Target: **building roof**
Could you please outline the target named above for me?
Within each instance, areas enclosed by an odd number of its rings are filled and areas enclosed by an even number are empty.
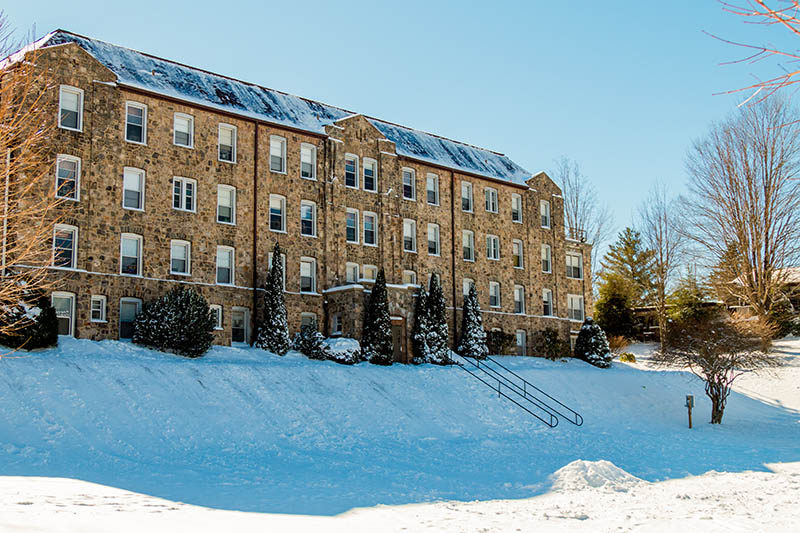
[[[31,48],[41,48],[70,43],[75,43],[115,74],[119,84],[175,98],[251,118],[318,134],[325,134],[324,127],[355,114],[351,111],[177,63],[140,52],[62,30],[57,30],[36,41]],[[456,170],[523,185],[533,175],[502,154],[414,129],[367,117],[370,121],[386,138],[395,143],[397,154]]]

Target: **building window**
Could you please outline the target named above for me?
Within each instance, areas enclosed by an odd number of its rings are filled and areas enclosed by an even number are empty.
[[[485,212],[498,213],[498,194],[496,189],[490,188],[484,188],[485,196]]]
[[[499,250],[500,244],[499,237],[494,235],[487,235],[486,239],[487,247],[487,259],[494,260],[499,260],[500,256]]]
[[[249,327],[249,309],[240,307],[233,307],[231,311],[232,329],[232,335],[231,339],[233,344],[247,344],[249,335],[248,333]]]
[[[125,167],[123,177],[123,208],[135,210],[144,210],[144,199],[145,171],[129,167]]]
[[[469,212],[473,212],[473,188],[471,182],[461,182],[461,193],[462,211]]]
[[[301,328],[308,326],[314,326],[316,330],[317,321],[317,317],[315,313],[301,313],[301,320],[300,324]]]
[[[270,171],[278,173],[286,173],[286,139],[278,136],[270,136]]]
[[[181,240],[171,240],[170,247],[170,273],[180,275],[190,275],[190,257],[191,245],[189,242]]]
[[[231,125],[220,123],[218,129],[218,160],[226,162],[235,163],[237,159],[237,128]]]
[[[543,316],[553,316],[554,312],[553,305],[553,297],[552,290],[548,289],[543,289]]]
[[[471,288],[474,287],[474,280],[473,280],[469,278],[463,278],[462,283],[462,292],[464,297],[468,296],[469,293]]]
[[[126,297],[120,299],[120,306],[119,339],[128,339],[132,338],[134,330],[134,323],[136,316],[141,312],[142,302],[139,298],[130,298]]]
[[[174,137],[173,141],[175,145],[189,148],[193,148],[193,144],[194,138],[193,133],[194,119],[192,115],[181,113],[174,113]]]
[[[213,304],[209,306],[211,315],[214,325],[214,330],[223,330],[223,325],[222,306],[217,304]]]
[[[489,287],[490,307],[498,308],[501,306],[500,291],[500,283],[491,281],[489,283]]]
[[[377,181],[377,162],[374,160],[365,158],[363,161],[363,187],[365,191],[377,192],[378,188]]]
[[[143,104],[129,101],[126,104],[125,141],[140,144],[146,144],[147,114],[147,106]]]
[[[360,278],[360,267],[358,263],[347,262],[346,265],[346,282],[351,283],[357,283]]]
[[[79,200],[79,190],[81,163],[81,159],[71,156],[61,154],[57,156],[55,192],[56,197],[71,200]]]
[[[134,234],[123,233],[121,237],[121,253],[120,270],[121,274],[135,276],[141,276],[142,264],[142,246],[143,240],[142,236]]]
[[[543,244],[541,248],[541,252],[542,272],[547,273],[552,273],[551,257],[551,247],[547,244]]]
[[[406,285],[417,285],[417,279],[416,272],[408,270],[404,270],[402,276],[402,283]]]
[[[474,232],[467,230],[462,230],[463,259],[466,261],[475,261],[474,244]]]
[[[359,214],[358,210],[352,209],[347,209],[346,216],[346,241],[349,243],[353,243],[358,244],[359,240],[358,234],[359,232]]]
[[[527,355],[526,338],[526,330],[516,330],[516,343],[517,355],[523,356]]]
[[[236,190],[234,187],[225,185],[218,185],[217,206],[217,222],[227,224],[235,224],[236,220]]]
[[[522,199],[521,195],[514,193],[516,194],[512,194],[512,221],[518,223],[522,223]]]
[[[59,224],[55,226],[53,242],[53,265],[57,267],[75,269],[77,262],[77,250],[78,228],[74,226]]]
[[[582,255],[569,253],[566,256],[566,277],[574,279],[582,279]]]
[[[357,188],[359,187],[358,178],[358,157],[351,154],[345,154],[345,187]]]
[[[91,322],[107,322],[106,316],[107,312],[106,307],[106,296],[102,295],[92,295],[90,302],[90,318]]]
[[[58,123],[60,128],[78,131],[82,131],[83,96],[84,94],[83,90],[73,87],[61,85],[59,95],[59,119]]]
[[[427,228],[428,244],[428,255],[439,256],[440,254],[440,227],[436,224],[428,224]]]
[[[301,146],[300,156],[301,164],[301,177],[305,179],[316,180],[316,148],[314,145],[303,143]]]
[[[312,201],[301,201],[300,208],[301,235],[305,236],[316,237],[316,204]]]
[[[331,318],[331,335],[341,335],[343,330],[343,322],[341,313],[334,313]]]
[[[403,198],[409,200],[416,200],[416,185],[415,170],[407,168],[402,168],[402,190]]]
[[[426,183],[427,203],[431,205],[439,205],[439,178],[437,174],[427,173]]]
[[[197,185],[195,180],[181,177],[173,177],[173,208],[177,210],[195,212],[196,208],[196,191]]]
[[[282,288],[285,292],[286,288],[286,255],[281,253],[282,282]],[[273,254],[271,251],[268,255],[268,267],[271,271],[273,264]]]
[[[284,197],[279,195],[270,195],[269,202],[269,226],[271,231],[280,232],[286,232],[285,217],[285,209],[286,201]]]
[[[226,246],[217,246],[216,263],[216,284],[230,285],[234,284],[234,248]]]
[[[512,240],[512,246],[513,266],[520,269],[524,268],[523,244],[521,240]]]
[[[364,265],[363,272],[363,279],[366,281],[375,281],[377,277],[378,269],[375,265]]]
[[[571,295],[571,293],[568,297],[568,318],[575,321],[584,321],[584,301],[583,296],[579,295]]]
[[[316,263],[314,258],[302,257],[300,264],[300,292],[313,293],[316,291]]]
[[[377,217],[376,213],[366,212],[363,215],[364,232],[363,241],[365,245],[372,246],[377,246]]]
[[[519,285],[515,285],[514,290],[514,312],[520,314],[525,314],[526,310],[525,305],[525,291],[523,286]]]
[[[403,224],[403,248],[405,252],[416,252],[416,221],[409,219],[404,219]]]
[[[541,228],[551,228],[550,202],[545,200],[540,200],[540,206]]]

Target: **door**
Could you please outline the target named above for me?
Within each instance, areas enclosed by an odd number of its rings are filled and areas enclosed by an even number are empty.
[[[141,300],[135,299],[122,299],[120,302],[120,315],[119,338],[122,339],[128,339],[132,338],[134,329],[134,321],[141,308]]]
[[[523,356],[527,355],[526,336],[526,330],[516,330],[516,337],[517,355]]]
[[[58,334],[70,336],[74,335],[74,320],[75,298],[74,293],[54,292],[51,297],[52,304],[56,313],[58,325]]]
[[[248,325],[248,310],[241,308],[233,308],[231,313],[232,321],[232,337],[231,339],[233,344],[241,344],[249,342],[247,333]]]
[[[407,363],[405,352],[405,334],[404,319],[392,319],[392,331],[393,353],[393,362]]]

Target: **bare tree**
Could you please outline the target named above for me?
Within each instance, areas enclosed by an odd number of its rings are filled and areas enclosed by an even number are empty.
[[[556,167],[553,175],[562,190],[566,231],[568,237],[578,240],[591,242],[592,246],[591,260],[592,270],[592,281],[594,286],[597,279],[599,256],[599,252],[603,244],[608,241],[613,232],[613,219],[608,207],[599,201],[596,189],[586,176],[582,174],[578,163],[572,161],[565,156],[556,161]]]

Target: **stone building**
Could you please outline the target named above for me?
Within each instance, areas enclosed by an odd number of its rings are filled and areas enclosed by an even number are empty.
[[[218,344],[250,342],[275,241],[285,249],[285,290],[292,332],[305,321],[315,320],[326,335],[360,336],[364,299],[379,268],[386,269],[397,361],[407,361],[416,289],[438,274],[448,299],[453,339],[457,338],[463,296],[472,282],[478,290],[485,328],[517,333],[519,352],[532,354],[530,338],[547,325],[573,335],[591,306],[590,245],[565,238],[561,191],[545,173],[531,174],[502,154],[59,30],[36,41],[38,67],[46,69],[53,84],[48,98],[59,126],[53,142],[53,187],[48,193],[64,197],[63,220],[54,228],[52,273],[59,278],[59,291],[52,293],[63,334],[94,339],[130,337],[132,319],[143,304],[179,284],[191,285],[204,294],[218,315]]]

